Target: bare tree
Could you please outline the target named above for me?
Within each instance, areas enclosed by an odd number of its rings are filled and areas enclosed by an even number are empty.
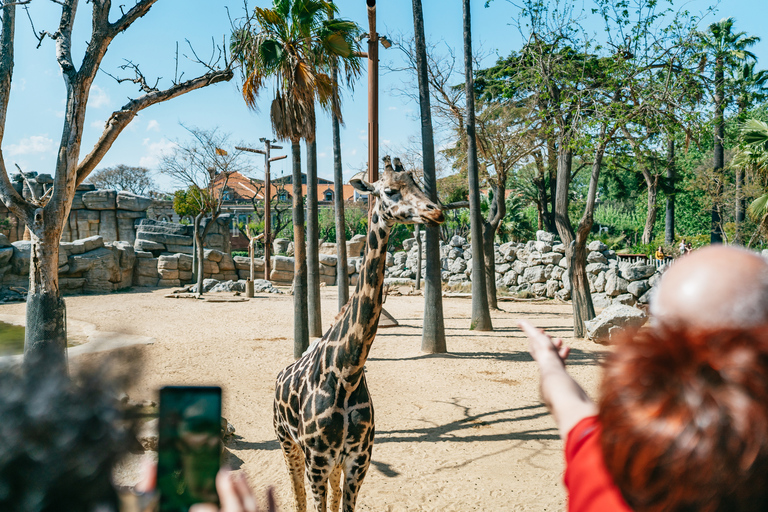
[[[196,249],[194,267],[196,272],[197,290],[198,297],[203,294],[204,240],[221,213],[229,176],[233,173],[243,170],[240,164],[240,150],[231,152],[224,149],[231,146],[228,135],[219,133],[217,129],[207,130],[185,127],[192,136],[191,142],[177,143],[172,153],[163,157],[160,165],[161,171],[171,177],[178,183],[188,189],[188,197],[194,210],[186,214],[194,214],[194,234]],[[208,220],[201,232],[201,223],[206,216]]]
[[[151,176],[151,171],[144,167],[119,164],[119,165],[98,170],[94,172],[89,176],[87,181],[91,183],[99,189],[112,189],[120,191],[128,191],[140,195],[150,192],[156,186]]]
[[[140,111],[150,106],[215,83],[230,80],[233,76],[231,62],[223,50],[209,62],[201,62],[206,68],[206,73],[185,81],[176,80],[165,90],[149,84],[136,65],[129,63],[123,69],[133,71],[131,81],[139,85],[142,94],[128,102],[110,116],[100,137],[90,152],[81,159],[81,144],[90,90],[103,58],[114,38],[131,27],[136,20],[145,15],[158,0],[138,0],[128,9],[121,8],[112,14],[112,0],[92,0],[90,4],[92,13],[91,32],[82,61],[77,65],[72,54],[72,41],[78,0],[55,0],[61,11],[58,28],[54,32],[43,31],[36,34],[41,44],[49,37],[56,46],[56,57],[64,83],[66,102],[61,139],[54,170],[53,193],[49,199],[27,200],[15,191],[9,178],[4,158],[0,151],[0,198],[9,210],[29,227],[31,239],[30,278],[27,305],[27,323],[24,364],[28,367],[46,363],[55,371],[66,371],[66,325],[64,301],[61,297],[58,280],[59,243],[64,222],[68,216],[76,187],[86,179],[99,163],[122,131]],[[4,1],[0,6],[2,21],[0,32],[0,143],[4,135],[12,81],[14,58],[14,39],[17,4],[28,4],[30,0]],[[110,14],[114,15],[115,21],[110,23]]]

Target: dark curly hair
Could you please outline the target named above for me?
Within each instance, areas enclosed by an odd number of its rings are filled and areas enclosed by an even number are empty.
[[[606,362],[598,415],[602,426],[601,442],[606,466],[627,502],[635,511],[661,511],[734,512],[768,510],[768,329],[712,331],[675,330],[663,328],[645,329],[622,341]]]
[[[99,368],[83,369],[71,376],[31,369],[23,372],[18,368],[0,368],[0,510],[7,512],[49,512],[58,511],[85,512],[118,510],[117,494],[111,483],[112,467],[135,441],[134,416],[119,402],[118,395],[127,380],[108,371],[109,364]]]

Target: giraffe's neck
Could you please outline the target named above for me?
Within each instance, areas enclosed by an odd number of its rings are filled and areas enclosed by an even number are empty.
[[[368,356],[371,345],[375,337],[382,308],[382,298],[387,246],[390,230],[379,210],[379,203],[376,199],[368,232],[365,258],[358,279],[356,290],[347,304],[345,312],[328,333],[327,339],[336,349],[335,365],[340,371],[342,379],[349,379],[356,382]]]

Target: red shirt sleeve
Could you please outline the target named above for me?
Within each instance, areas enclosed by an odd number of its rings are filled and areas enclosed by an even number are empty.
[[[580,421],[568,434],[565,448],[566,466],[564,482],[568,492],[568,512],[631,512],[618,489],[613,482],[605,466],[600,445],[600,427],[597,416],[591,416]]]

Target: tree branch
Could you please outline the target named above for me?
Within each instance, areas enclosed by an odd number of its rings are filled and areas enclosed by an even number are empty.
[[[115,23],[110,24],[111,38],[128,28],[135,21],[139,18],[144,16],[158,0],[140,0],[127,12],[122,15]]]
[[[76,184],[79,185],[99,163],[124,128],[128,125],[138,112],[154,104],[166,101],[194,90],[217,83],[231,80],[234,75],[232,69],[223,70],[209,73],[173,86],[167,89],[152,92],[130,101],[119,110],[113,113],[107,123],[104,131],[92,150],[78,166]]]

